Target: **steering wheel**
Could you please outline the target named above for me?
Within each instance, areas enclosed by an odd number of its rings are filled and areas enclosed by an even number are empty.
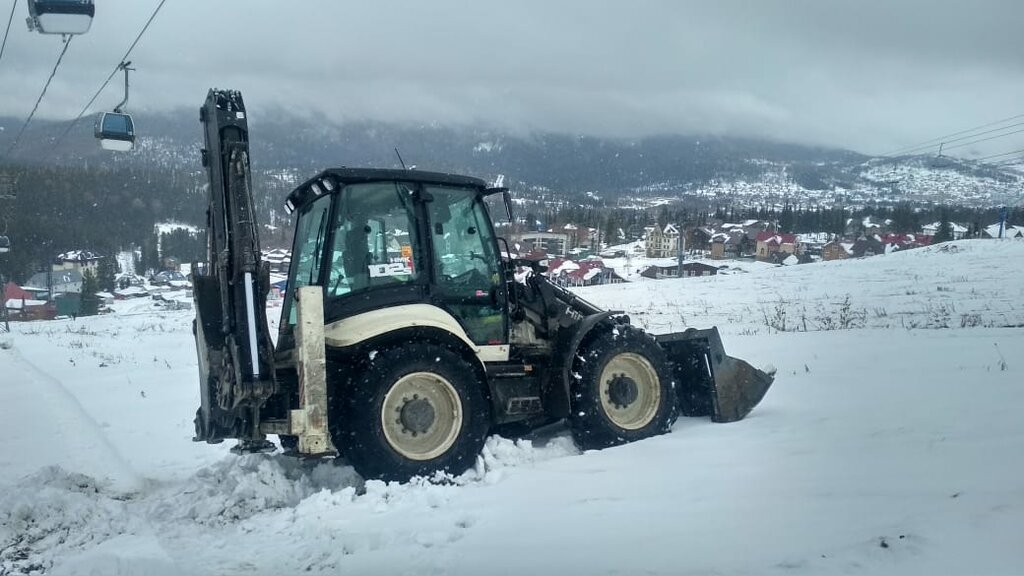
[[[478,254],[472,251],[469,252],[470,259],[474,259],[479,260],[485,264],[489,268],[492,264],[492,262],[486,258],[482,254]]]
[[[471,269],[453,276],[445,276],[445,279],[453,284],[469,286],[484,286],[488,285],[487,277],[476,268],[471,268]]]

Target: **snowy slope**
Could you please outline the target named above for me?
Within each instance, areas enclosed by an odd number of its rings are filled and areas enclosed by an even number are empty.
[[[297,461],[277,456],[231,457],[226,447],[190,443],[198,390],[189,312],[156,310],[150,301],[121,302],[115,316],[15,325],[14,348],[0,351],[0,404],[12,429],[0,451],[0,573],[103,574],[627,574],[1019,574],[1024,567],[1020,530],[1024,517],[1023,419],[1024,329],[1024,302],[1024,242],[969,241],[870,259],[762,270],[740,275],[651,282],[585,289],[585,297],[630,312],[636,321],[656,329],[720,324],[730,353],[779,368],[778,380],[762,404],[745,421],[721,426],[702,419],[681,419],[669,435],[609,450],[578,454],[564,430],[554,427],[522,441],[491,438],[476,470],[454,480],[393,485],[362,481],[348,467]],[[823,309],[836,318],[848,293],[852,310],[868,310],[864,321],[837,330],[779,331],[766,321],[781,298],[789,309]],[[940,303],[950,310],[947,330],[933,319]],[[960,314],[978,314],[976,325],[961,328]]]
[[[636,323],[655,333],[718,325],[724,334],[754,334],[781,331],[819,331],[845,326],[910,329],[973,326],[1024,326],[1024,240],[967,240],[857,260],[824,262],[790,267],[743,266],[750,274],[711,276],[583,288],[575,290],[585,298],[608,309],[626,309]],[[849,309],[848,321],[841,322],[844,305]]]

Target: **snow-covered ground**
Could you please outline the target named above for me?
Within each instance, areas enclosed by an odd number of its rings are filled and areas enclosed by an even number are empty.
[[[392,485],[363,481],[348,467],[268,455],[238,458],[221,446],[190,443],[198,390],[189,312],[158,309],[148,300],[117,302],[117,313],[102,317],[15,325],[10,349],[0,349],[0,405],[9,428],[0,452],[0,574],[495,574],[953,574],[1019,574],[1024,572],[1024,459],[1024,377],[1024,241],[968,241],[862,260],[756,270],[746,274],[596,287],[580,290],[587,299],[630,313],[635,322],[656,331],[719,324],[729,353],[778,368],[777,382],[759,407],[742,422],[718,426],[703,419],[681,419],[669,435],[599,452],[578,453],[564,430],[554,427],[525,440],[490,439],[476,469],[451,481]]]

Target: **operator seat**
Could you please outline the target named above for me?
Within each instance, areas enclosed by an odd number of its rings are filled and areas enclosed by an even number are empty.
[[[370,283],[369,269],[371,256],[367,249],[368,245],[368,237],[370,230],[365,220],[353,219],[348,224],[345,234],[345,240],[342,258],[344,273],[351,291],[355,291],[368,288]]]

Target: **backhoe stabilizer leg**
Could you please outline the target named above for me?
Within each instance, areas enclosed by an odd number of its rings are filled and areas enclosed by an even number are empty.
[[[774,380],[774,371],[759,370],[747,362],[727,355],[722,344],[720,335],[716,327],[706,329],[689,329],[683,332],[655,336],[674,368],[681,413],[687,416],[710,416],[713,422],[725,423],[743,419],[762,399]]]
[[[319,286],[299,287],[295,304],[297,308],[296,342],[300,408],[289,412],[289,425],[291,433],[298,438],[297,453],[312,456],[328,456],[337,455],[337,451],[332,442],[328,427],[328,393],[326,379],[323,296]]]

